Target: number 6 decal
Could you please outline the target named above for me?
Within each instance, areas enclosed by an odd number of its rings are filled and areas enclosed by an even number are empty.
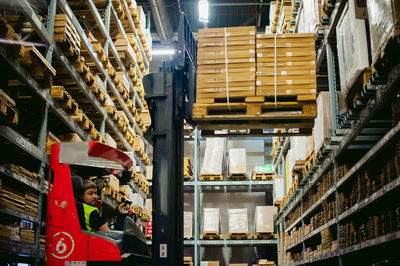
[[[60,259],[64,259],[70,256],[74,249],[74,241],[71,235],[65,232],[59,232],[55,234],[54,234],[52,238],[50,243],[50,247],[52,247],[55,243],[55,249],[50,248],[52,249],[51,255],[56,258]]]

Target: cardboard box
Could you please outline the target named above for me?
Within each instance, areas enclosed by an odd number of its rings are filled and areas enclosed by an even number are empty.
[[[190,240],[193,236],[193,213],[191,212],[186,212],[185,210],[184,215],[184,238],[189,238]]]
[[[255,233],[273,233],[274,231],[274,224],[273,220],[274,208],[273,206],[256,206],[255,213]]]
[[[280,201],[283,199],[284,195],[284,178],[281,176],[275,176],[275,177],[273,181],[273,198],[274,202],[276,201]]]
[[[224,138],[206,138],[206,144],[203,163],[201,169],[201,174],[222,175],[223,159],[225,153],[226,139]]]
[[[282,96],[316,95],[316,71],[315,62],[316,58],[315,45],[315,38],[313,34],[258,34],[256,40],[257,63],[256,82],[256,95],[263,96]]]
[[[214,233],[219,234],[219,228],[220,224],[219,219],[220,219],[219,208],[204,208],[203,211],[203,234],[210,233]]]
[[[248,225],[248,221],[247,208],[242,208],[244,209],[229,209],[228,211],[229,225],[229,234],[248,234],[249,232]]]
[[[200,29],[198,36],[198,51],[197,62],[199,69],[197,76],[196,102],[199,103],[213,103],[215,98],[255,96],[255,71],[256,63],[255,34],[256,30],[255,27],[232,27],[230,28],[218,28]],[[246,71],[239,71],[238,68],[244,68]]]
[[[246,149],[230,149],[229,152],[229,175],[236,174],[246,174],[247,167],[246,162]]]

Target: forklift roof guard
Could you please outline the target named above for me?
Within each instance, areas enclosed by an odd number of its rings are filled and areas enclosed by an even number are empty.
[[[64,164],[78,165],[95,167],[100,168],[108,168],[118,170],[126,170],[130,169],[134,165],[130,157],[122,151],[101,143],[92,141],[88,142],[66,142],[60,144],[60,148],[59,163]]]

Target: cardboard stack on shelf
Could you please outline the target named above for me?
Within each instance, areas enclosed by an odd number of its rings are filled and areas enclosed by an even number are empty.
[[[226,28],[218,28],[200,29],[198,36],[198,54],[197,59],[198,69],[197,80],[196,103],[214,103],[215,99],[226,99],[228,94],[230,98],[251,96],[255,96],[255,37],[256,31],[255,27],[230,27]]]
[[[271,102],[270,111],[281,111],[276,114],[281,116],[285,119],[297,119],[306,120],[303,124],[296,127],[307,128],[313,128],[313,120],[316,116],[316,68],[315,64],[316,56],[314,34],[258,34],[256,39],[257,53],[257,63],[256,96],[265,96],[266,100]]]
[[[200,264],[200,266],[220,266],[220,262],[218,261],[201,261]]]
[[[117,200],[119,196],[119,179],[113,175],[108,175],[103,177],[105,179],[106,183],[107,184],[105,188],[102,189],[102,193],[109,196],[113,199]]]

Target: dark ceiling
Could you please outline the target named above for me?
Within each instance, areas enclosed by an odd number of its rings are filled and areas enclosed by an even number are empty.
[[[208,0],[209,6],[209,21],[208,28],[221,27],[248,26],[257,26],[259,31],[264,31],[265,26],[269,24],[269,4],[271,0]],[[155,16],[152,11],[152,6],[155,2],[160,12],[161,20],[170,38],[172,37],[172,32],[176,31],[178,20],[179,9],[183,11],[188,19],[193,31],[197,32],[199,28],[203,28],[204,24],[199,22],[198,9],[198,0],[140,0],[142,1],[137,1],[139,5],[142,5],[146,11],[150,11],[152,19],[151,24],[152,25],[151,32],[158,32],[156,25]]]

